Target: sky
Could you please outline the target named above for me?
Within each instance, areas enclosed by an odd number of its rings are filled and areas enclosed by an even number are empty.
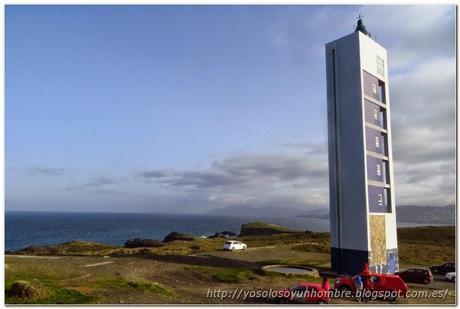
[[[354,31],[358,14],[362,14],[368,30],[388,52],[396,205],[453,205],[455,198],[455,6],[311,6],[48,6],[10,5],[6,7],[5,85],[6,210],[199,213],[230,206],[264,206],[291,207],[308,210],[328,207],[327,120],[324,44]]]

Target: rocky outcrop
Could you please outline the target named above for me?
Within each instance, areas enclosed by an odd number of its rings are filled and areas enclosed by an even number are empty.
[[[221,238],[236,237],[237,235],[236,233],[229,231],[221,231],[223,232],[218,232],[214,234],[207,237],[208,238]]]
[[[195,238],[194,237],[190,235],[177,232],[174,231],[169,234],[164,238],[163,242],[180,241],[191,241]]]
[[[112,250],[118,247],[99,243],[84,241],[71,241],[60,244],[54,245],[49,245],[31,246],[11,252],[14,254],[33,255],[96,255]]]
[[[125,248],[133,248],[152,247],[159,247],[163,246],[163,243],[157,240],[150,239],[146,239],[134,238],[136,239],[131,239],[126,241],[124,245]]]
[[[241,225],[241,230],[240,237],[249,236],[269,236],[278,234],[289,233],[298,233],[298,231],[291,230],[287,228],[272,224],[261,222],[255,221],[257,222],[252,222]]]
[[[13,282],[11,286],[6,292],[7,296],[12,297],[16,297],[29,300],[34,300],[43,297],[45,293],[45,291],[42,287],[35,285],[34,285],[27,281],[22,280],[18,280],[14,282]]]

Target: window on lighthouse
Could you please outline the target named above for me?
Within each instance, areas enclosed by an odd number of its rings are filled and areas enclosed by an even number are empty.
[[[378,204],[379,206],[383,206],[383,196],[382,194],[378,194],[377,199],[378,197]]]
[[[378,176],[381,176],[381,166],[382,165],[378,164],[376,166],[376,172]]]
[[[376,57],[377,67],[377,73],[383,77],[385,76],[384,61],[383,59],[378,56]]]
[[[375,144],[376,148],[380,148],[380,140],[378,136],[375,136]]]

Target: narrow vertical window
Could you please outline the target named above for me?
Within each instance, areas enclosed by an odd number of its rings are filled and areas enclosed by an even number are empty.
[[[379,114],[377,109],[375,109],[374,108],[373,113],[374,120],[379,120]]]
[[[388,184],[390,183],[389,174],[389,167],[388,169],[389,163],[387,161],[383,161],[382,164],[382,176],[384,183]]]
[[[383,77],[385,76],[385,69],[384,60],[378,56],[376,56],[377,69],[377,73]]]
[[[381,176],[381,166],[382,165],[378,164],[376,166],[376,172],[378,176]]]
[[[377,95],[375,94],[377,94],[377,85],[374,83],[372,83],[372,88],[373,94]]]
[[[384,205],[390,208],[389,211],[390,212],[391,212],[391,208],[389,198],[389,191],[388,189],[384,189]]]
[[[380,148],[380,141],[379,136],[375,136],[375,144],[376,148]]]
[[[383,206],[383,195],[379,193],[377,197],[378,201],[378,205],[381,206]]]

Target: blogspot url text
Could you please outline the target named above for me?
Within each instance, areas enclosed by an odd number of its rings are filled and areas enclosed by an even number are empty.
[[[227,299],[236,300],[261,299],[270,298],[274,299],[278,298],[285,299],[292,301],[296,299],[331,298],[347,298],[372,300],[383,299],[389,300],[399,298],[430,298],[445,299],[449,291],[448,289],[442,290],[410,290],[405,293],[398,291],[379,291],[363,289],[355,292],[339,290],[320,291],[308,291],[310,290],[303,291],[275,290],[271,289],[267,290],[254,290],[241,288],[237,288],[230,290],[215,288],[213,289],[209,288],[206,297],[211,298],[217,298],[222,300]]]

